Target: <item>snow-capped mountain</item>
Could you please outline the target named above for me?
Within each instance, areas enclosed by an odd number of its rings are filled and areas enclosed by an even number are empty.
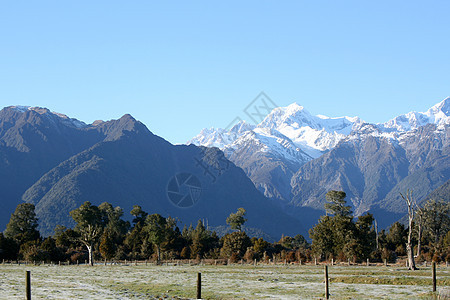
[[[448,97],[425,112],[411,112],[397,117],[385,123],[375,124],[370,124],[363,121],[358,117],[341,117],[333,118],[320,115],[313,116],[303,107],[295,103],[285,107],[276,108],[259,124],[255,126],[242,121],[228,131],[221,129],[206,129],[187,143],[192,144],[220,148],[230,160],[243,169],[256,185],[266,196],[287,200],[292,196],[290,188],[292,175],[304,164],[320,157],[337,146],[341,141],[357,139],[364,139],[368,137],[385,138],[394,142],[399,141],[405,137],[404,133],[411,131],[430,123],[439,126],[450,124],[450,98]]]
[[[287,200],[291,198],[290,183],[292,175],[297,171],[300,166],[311,160],[320,156],[326,151],[332,148],[362,122],[358,117],[351,118],[349,117],[331,118],[323,116],[314,116],[296,102],[286,107],[275,108],[260,124],[255,126],[243,121],[237,124],[228,131],[221,129],[206,129],[187,143],[209,147],[217,147],[224,151],[225,155],[238,166],[244,170],[254,183],[266,196]]]
[[[344,117],[332,118],[320,115],[316,116],[311,115],[303,106],[294,103],[286,107],[274,109],[257,127],[260,128],[268,128],[275,130],[288,137],[298,148],[307,153],[314,158],[319,157],[323,152],[332,148],[343,138],[351,132],[353,128],[363,122],[357,117]]]
[[[199,145],[207,147],[216,147],[222,150],[226,149],[230,145],[236,141],[240,136],[255,129],[255,126],[248,123],[244,121],[242,121],[232,127],[229,131],[219,128],[217,129],[213,128],[207,129],[203,129],[198,135],[188,142],[188,144],[192,144]]]
[[[209,147],[217,147],[229,154],[235,150],[237,146],[241,145],[246,142],[249,138],[248,132],[253,131],[254,134],[250,137],[256,139],[266,146],[266,152],[270,152],[273,147],[278,148],[279,144],[275,146],[274,141],[281,145],[286,151],[286,158],[289,159],[297,157],[292,151],[300,153],[301,161],[312,159],[318,157],[326,151],[334,147],[339,141],[350,133],[355,126],[363,122],[357,117],[346,117],[332,118],[320,115],[316,116],[311,115],[305,108],[295,103],[285,107],[276,108],[257,126],[249,124],[244,121],[237,124],[228,131],[221,129],[205,129],[198,135],[187,143]],[[281,156],[283,154],[278,151]]]
[[[394,131],[401,132],[411,131],[427,124],[435,124],[437,125],[450,124],[450,97],[447,98],[435,105],[425,112],[417,112],[413,111],[403,115],[401,115],[385,123],[378,125],[384,131],[390,132]]]
[[[450,96],[443,100],[425,112],[410,112],[383,123],[371,124],[366,123],[358,117],[329,117],[321,115],[311,115],[304,107],[294,103],[286,107],[275,108],[261,123],[255,126],[242,121],[229,130],[211,128],[202,130],[199,135],[186,143],[210,147],[217,147],[229,154],[251,138],[258,140],[266,152],[270,152],[272,148],[285,149],[287,154],[286,158],[291,159],[297,157],[292,151],[302,152],[307,154],[309,158],[302,154],[300,160],[309,160],[321,156],[324,152],[333,148],[344,138],[354,131],[369,131],[373,134],[396,137],[395,133],[410,131],[430,123],[438,125],[450,124]],[[249,131],[255,134],[248,135]],[[274,140],[278,145],[274,145]],[[280,151],[276,151],[281,155]]]

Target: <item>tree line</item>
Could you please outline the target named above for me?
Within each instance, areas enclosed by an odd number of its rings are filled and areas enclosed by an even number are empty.
[[[386,231],[381,229],[378,233],[375,218],[369,213],[355,218],[345,200],[346,194],[341,191],[331,191],[326,194],[325,214],[309,232],[311,244],[301,235],[291,236],[282,236],[278,242],[271,243],[261,238],[249,237],[243,228],[246,212],[244,208],[240,208],[225,220],[233,231],[221,237],[215,232],[206,227],[201,220],[194,226],[179,228],[176,219],[146,212],[139,206],[135,205],[130,213],[133,217],[131,222],[123,220],[124,211],[119,207],[114,207],[109,203],[105,202],[97,206],[87,202],[69,213],[76,224],[74,228],[56,226],[54,236],[44,237],[40,236],[34,204],[24,203],[18,205],[10,220],[4,233],[0,233],[0,259],[11,260],[46,261],[70,261],[74,263],[85,260],[92,265],[95,260],[153,260],[158,261],[170,259],[214,259],[223,258],[235,262],[241,260],[252,261],[285,260],[289,262],[320,260],[351,261],[356,263],[367,260],[395,262],[397,257],[406,255],[407,247],[408,231],[403,224],[396,222]],[[448,202],[431,200],[417,210],[411,229],[416,259],[430,261],[450,261],[450,223],[449,214],[450,206]]]

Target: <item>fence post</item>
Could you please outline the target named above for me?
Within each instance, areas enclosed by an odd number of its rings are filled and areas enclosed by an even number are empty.
[[[26,271],[26,298],[27,300],[31,300],[31,280],[30,271]]]
[[[370,266],[369,259],[368,257],[367,260],[367,266]]]
[[[325,298],[328,299],[329,299],[329,289],[328,272],[328,267],[326,264],[324,269],[325,271]]]
[[[436,262],[432,262],[432,274],[433,288],[433,292],[436,292]]]
[[[197,278],[197,299],[201,299],[201,274],[199,271]]]

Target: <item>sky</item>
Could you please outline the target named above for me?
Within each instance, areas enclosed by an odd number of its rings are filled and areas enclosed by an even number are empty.
[[[296,101],[311,113],[332,116],[358,116],[370,123],[384,122],[398,115],[412,111],[424,111],[450,95],[450,27],[448,23],[449,1],[164,1],[42,1],[0,1],[0,106],[21,105],[45,107],[89,123],[99,119],[104,120],[116,119],[127,113],[144,123],[154,133],[174,143],[184,143],[205,128],[216,127],[224,128],[238,118],[251,121],[244,111],[262,91],[276,106],[286,106]]]

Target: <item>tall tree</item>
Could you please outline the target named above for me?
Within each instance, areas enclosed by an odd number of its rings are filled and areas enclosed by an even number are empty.
[[[312,242],[312,247],[313,253],[317,256],[327,258],[343,257],[358,259],[367,258],[374,249],[376,244],[376,235],[372,224],[374,220],[371,214],[360,216],[355,224],[350,206],[346,205],[345,199],[346,195],[344,191],[336,191],[332,190],[326,194],[327,203],[324,205],[328,215],[321,217],[318,224],[309,231]]]
[[[331,255],[335,255],[333,250],[335,244],[333,226],[334,221],[332,217],[328,216],[322,216],[319,221],[318,224],[309,230],[309,234],[312,241],[312,250],[315,256],[323,257],[327,258]]]
[[[231,213],[227,219],[226,218],[226,222],[231,228],[232,229],[240,231],[242,230],[242,225],[248,220],[244,218],[246,214],[246,210],[242,207],[238,209],[236,213]]]
[[[373,215],[369,213],[358,217],[358,220],[356,221],[357,237],[358,242],[361,247],[361,254],[362,258],[369,258],[372,251],[376,249],[377,235],[375,229],[373,225],[374,219]]]
[[[107,259],[110,259],[114,257],[118,249],[118,245],[121,245],[129,228],[130,223],[121,219],[123,212],[122,208],[118,207],[113,207],[110,203],[104,202],[98,206],[101,215],[103,231],[100,240],[100,247],[99,249],[103,257]]]
[[[148,213],[142,210],[141,206],[137,205],[133,205],[133,209],[131,210],[130,214],[134,216],[133,222],[135,225],[144,223]]]
[[[223,245],[220,252],[223,258],[230,258],[234,254],[236,258],[242,258],[246,251],[248,247],[253,246],[250,239],[245,232],[239,232],[234,232],[227,234],[223,237]]]
[[[151,244],[148,240],[148,236],[146,231],[144,230],[145,222],[146,218],[148,215],[139,205],[134,205],[130,213],[134,218],[132,222],[134,225],[131,231],[127,235],[124,242],[125,246],[128,247],[130,254],[132,258],[147,258],[153,253],[152,250]]]
[[[0,260],[6,259],[11,260],[16,259],[17,257],[18,252],[19,248],[16,242],[11,238],[5,237],[3,233],[1,231],[0,234]]]
[[[155,247],[157,252],[157,258],[158,264],[161,259],[161,247],[166,238],[166,227],[167,223],[165,218],[158,214],[153,214],[146,217],[145,226],[145,230],[148,235],[148,241],[152,243]]]
[[[437,246],[442,237],[445,236],[450,229],[450,218],[449,214],[450,210],[450,203],[443,200],[437,201],[433,199],[427,201],[421,210],[422,210],[423,214],[423,221],[425,230],[430,237],[435,248],[437,248]]]
[[[94,246],[100,236],[102,232],[102,216],[101,212],[97,206],[93,205],[88,201],[86,202],[76,209],[71,211],[70,214],[74,221],[77,223],[74,229],[79,235],[79,241],[84,244],[88,251],[89,259],[89,265],[93,266],[93,258]]]
[[[191,240],[190,253],[192,258],[200,258],[204,257],[207,253],[217,247],[219,243],[219,239],[215,232],[212,232],[206,228],[201,220],[199,220],[195,229],[191,230],[191,228],[185,231],[187,235],[190,230],[190,242]]]
[[[20,245],[29,241],[34,241],[40,238],[40,234],[37,229],[38,225],[38,218],[36,217],[35,208],[34,204],[28,203],[20,203],[16,208],[15,212],[11,216],[10,220],[4,233],[6,237],[13,239]]]
[[[351,207],[346,205],[346,193],[342,191],[338,191],[332,190],[333,191],[329,191],[326,195],[326,201],[329,202],[324,205],[326,212],[336,216],[348,217],[352,215]]]
[[[408,265],[410,270],[415,270],[417,269],[415,265],[412,240],[413,226],[414,215],[416,204],[413,198],[412,194],[412,190],[407,190],[406,194],[404,196],[401,192],[400,194],[401,196],[405,201],[407,205],[408,211],[408,221],[409,226],[408,231],[408,239],[406,247],[408,259]]]
[[[407,233],[405,227],[402,223],[396,222],[395,223],[391,225],[388,232],[385,237],[386,239],[386,245],[388,249],[399,252],[398,250],[400,247],[401,252],[405,253],[406,249],[405,249],[407,237]]]

